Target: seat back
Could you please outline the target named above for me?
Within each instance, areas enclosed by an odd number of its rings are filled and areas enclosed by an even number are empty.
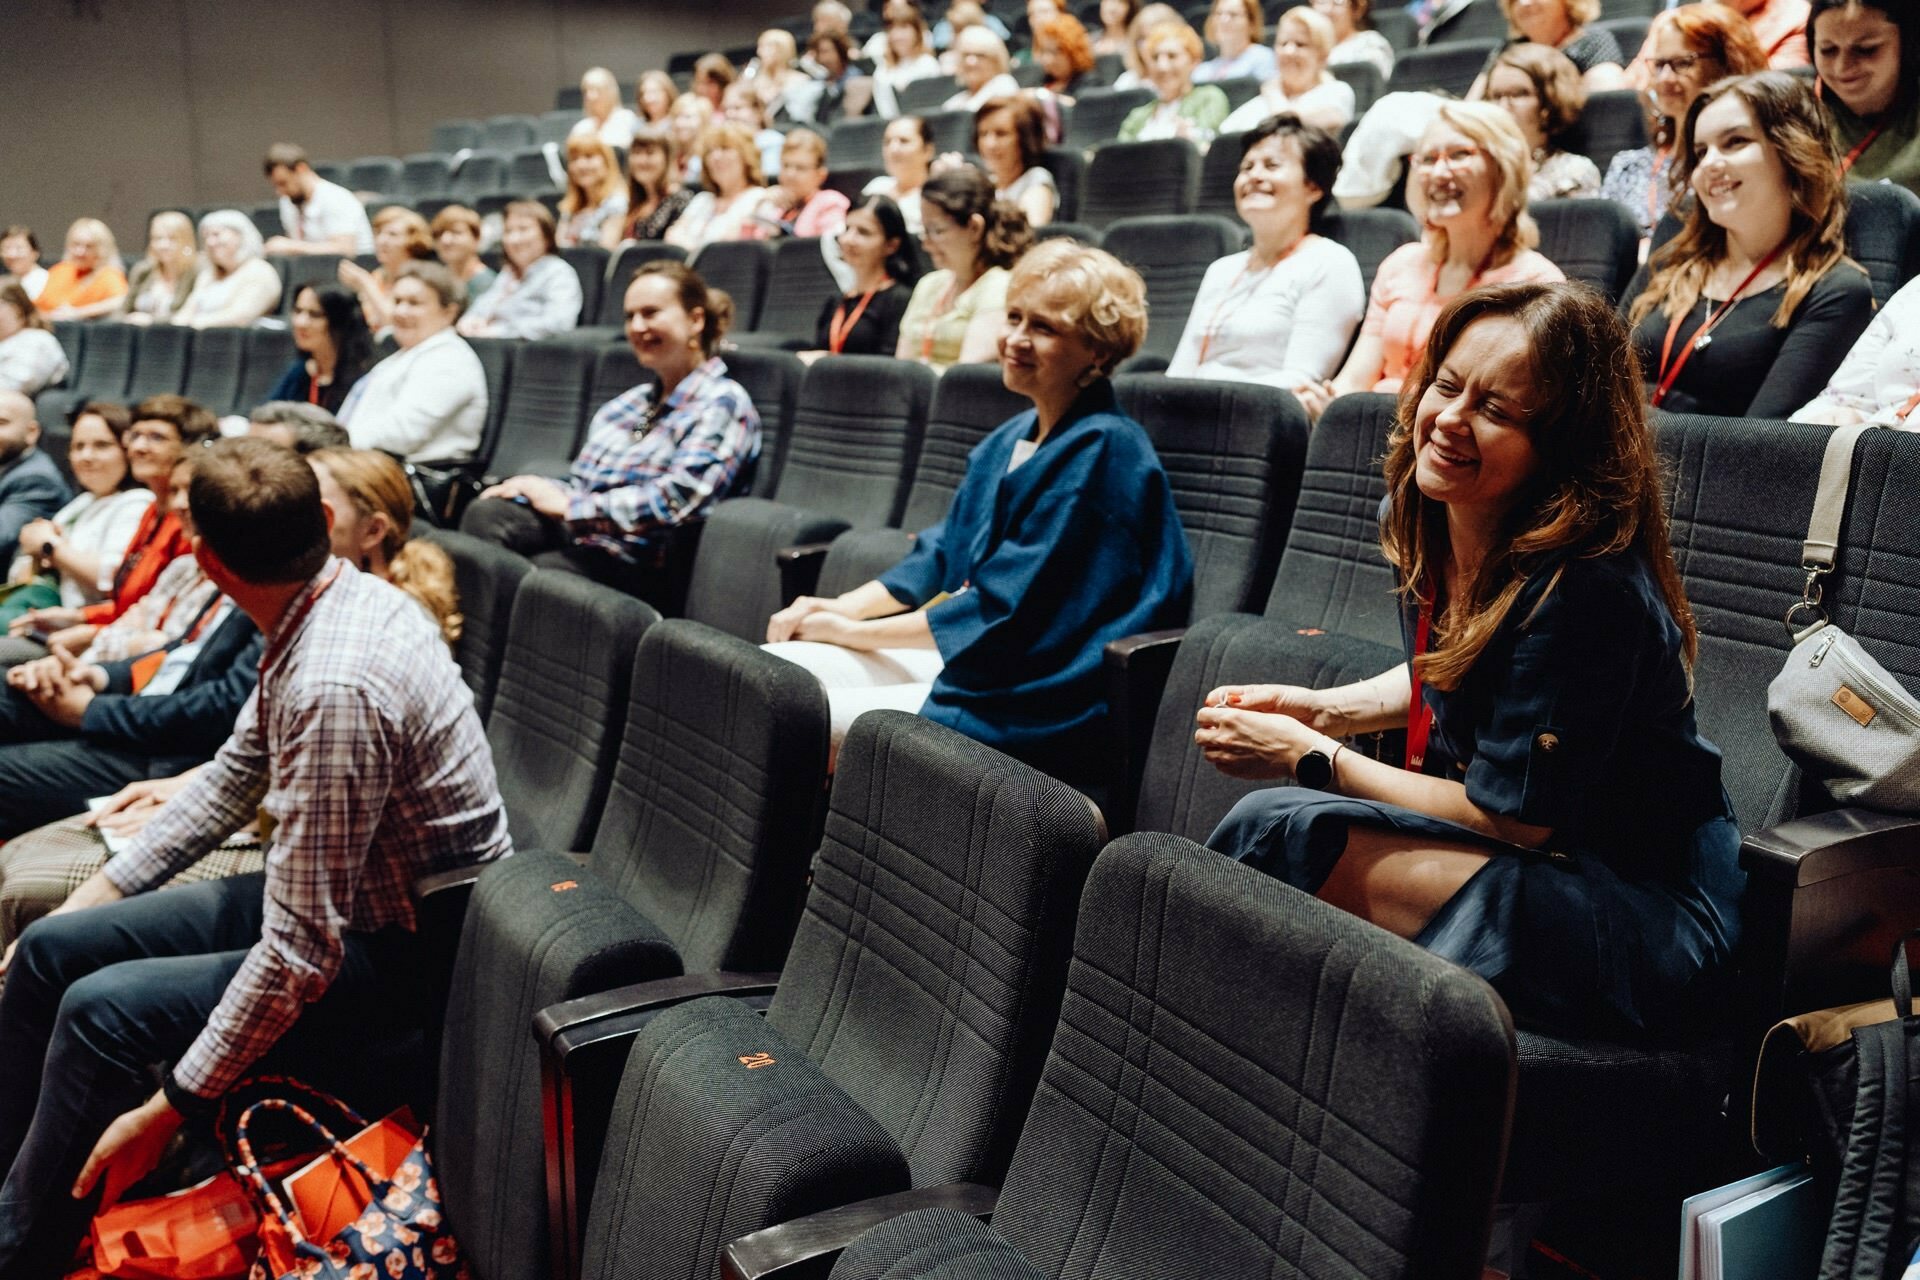
[[[430,139],[431,151],[449,154],[478,147],[483,139],[484,129],[482,123],[476,120],[447,120],[434,124]]]
[[[1503,41],[1494,39],[1463,39],[1448,41],[1402,52],[1398,55],[1387,86],[1388,92],[1443,92],[1458,97],[1465,95],[1480,70]],[[1477,0],[1470,8],[1492,11],[1504,30],[1504,19],[1499,16],[1497,6],[1487,0]]]
[[[890,121],[878,116],[868,116],[836,121],[828,131],[828,156],[832,169],[881,166],[883,158],[882,142],[885,128]]]
[[[660,619],[658,613],[642,601],[570,573],[536,572],[525,578],[516,595],[496,692],[486,726],[501,795],[516,848],[564,852],[591,846],[614,769],[637,644],[646,628]]]
[[[537,117],[525,114],[504,114],[488,118],[482,123],[483,141],[486,147],[498,150],[532,147],[537,144],[538,122]]]
[[[781,504],[830,513],[860,527],[893,525],[905,503],[936,379],[923,365],[880,356],[842,356],[815,361],[805,372],[796,406],[793,431],[781,467],[777,491]]]
[[[754,471],[740,491],[769,497],[774,490],[792,430],[800,389],[807,368],[792,352],[741,348],[722,353],[729,376],[747,391],[761,420],[761,451]]]
[[[300,291],[309,286],[317,287],[337,282],[339,265],[343,255],[325,254],[312,254],[268,258],[281,274],[284,285],[282,292],[280,310],[283,315],[290,313]]]
[[[1177,348],[1199,288],[1209,266],[1218,259],[1239,250],[1243,242],[1243,229],[1233,221],[1209,215],[1196,214],[1181,216],[1122,218],[1106,228],[1102,247],[1135,268],[1146,284],[1150,326],[1140,351],[1170,358]]]
[[[1235,204],[1233,186],[1242,157],[1244,133],[1221,133],[1213,141],[1203,159],[1194,208],[1195,213],[1229,218],[1238,223],[1243,223]]]
[[[765,292],[754,332],[781,338],[813,342],[817,317],[825,300],[838,294],[839,288],[822,255],[822,241],[818,238],[786,238],[775,245]]]
[[[582,245],[560,250],[560,255],[576,273],[581,288],[582,302],[577,319],[580,325],[592,324],[600,312],[603,304],[603,294],[610,256],[607,250],[597,245]]]
[[[182,394],[221,415],[236,408],[245,356],[246,330],[238,328],[207,328],[194,332],[191,357]]]
[[[1039,166],[1049,171],[1053,176],[1057,193],[1057,201],[1053,216],[1056,221],[1070,222],[1078,219],[1086,181],[1087,161],[1083,152],[1075,148],[1055,146],[1045,150],[1039,160]]]
[[[126,394],[129,402],[164,393],[179,393],[187,380],[190,350],[194,334],[191,328],[173,325],[134,326],[135,354]]]
[[[502,188],[524,197],[528,197],[558,189],[544,151],[540,147],[528,146],[515,149],[505,155],[505,173],[495,169],[490,178],[496,183],[496,190]],[[470,157],[467,163],[471,165],[476,157]],[[462,166],[462,174],[466,173],[466,165]],[[456,190],[463,190],[462,186],[456,184]]]
[[[1387,8],[1370,15],[1371,25],[1385,36],[1398,54],[1416,47],[1419,33],[1418,22],[1414,14],[1404,9]]]
[[[1586,282],[1604,294],[1609,302],[1618,303],[1639,265],[1639,229],[1631,213],[1615,200],[1593,199],[1552,199],[1533,202],[1528,208],[1540,229],[1539,251],[1563,271],[1567,279]]]
[[[80,364],[78,374],[71,380],[78,397],[76,402],[89,399],[124,401],[132,377],[136,354],[135,341],[139,331],[135,326],[116,324],[98,324],[89,329],[85,342],[85,360]]]
[[[451,530],[425,529],[421,534],[444,549],[452,560],[463,623],[455,651],[465,682],[473,694],[475,708],[483,723],[489,719],[505,653],[515,600],[522,582],[533,566],[527,559],[496,544]]]
[[[635,273],[648,262],[660,259],[686,261],[685,249],[661,241],[636,241],[621,246],[614,256],[608,269],[604,292],[594,323],[601,326],[625,326],[624,297]]]
[[[1905,188],[1889,183],[1849,182],[1848,187],[1849,206],[1845,226],[1848,251],[1868,272],[1877,304],[1884,305],[1905,282],[1920,274],[1920,197]]]
[[[1282,390],[1261,385],[1132,373],[1114,380],[1121,409],[1144,426],[1166,472],[1194,562],[1193,618],[1252,608],[1265,599],[1293,515],[1308,443],[1308,421],[1297,399]]]
[[[245,412],[267,400],[275,386],[297,354],[291,333],[286,330],[256,328],[245,331],[246,354],[242,367],[240,389],[236,409]]]
[[[841,750],[814,879],[767,1022],[803,1051],[892,1135],[909,1159],[915,1186],[960,1181],[997,1183],[1006,1167],[1057,1016],[1080,891],[1105,834],[1090,804],[1068,786],[918,715],[874,711],[856,721]]]
[[[1430,29],[1425,36],[1429,47],[1450,45],[1461,42],[1502,42],[1509,37],[1508,20],[1496,0],[1471,0],[1468,4]]]
[[[1074,239],[1093,247],[1100,247],[1103,239],[1102,234],[1099,230],[1083,223],[1057,220],[1036,229],[1034,233],[1037,241],[1059,238]]]
[[[896,97],[903,114],[925,115],[939,108],[941,104],[960,90],[958,82],[950,76],[941,75],[922,78],[909,82],[897,90]]]
[[[1354,254],[1360,266],[1364,285],[1370,292],[1379,264],[1396,249],[1419,238],[1419,225],[1411,215],[1400,209],[1377,207],[1362,209],[1331,211],[1324,215],[1322,234],[1341,244]]]
[[[612,399],[644,383],[658,384],[657,376],[640,365],[630,346],[625,341],[602,346],[596,354],[588,399],[589,418]]]
[[[1259,872],[1172,836],[1141,834],[1114,841],[1096,863],[1081,906],[1070,978],[1053,1047],[991,1224],[1041,1275],[1195,1275],[1479,1277],[1505,1150],[1515,1073],[1513,1028],[1502,1002],[1480,978]]]
[[[389,196],[400,193],[403,164],[396,156],[374,156],[356,159],[346,169],[342,184],[355,193],[372,193]]]
[[[1386,91],[1386,81],[1377,65],[1366,60],[1328,65],[1327,72],[1350,86],[1355,96],[1354,118],[1358,120]]]
[[[466,340],[480,360],[487,383],[488,409],[477,457],[484,468],[497,452],[505,413],[515,351],[526,344],[518,340],[499,338],[471,338]]]
[[[1183,138],[1140,142],[1106,142],[1095,147],[1090,158],[1079,220],[1103,229],[1121,218],[1191,213],[1200,171],[1200,153],[1193,143]]]
[[[937,153],[955,152],[969,155],[973,149],[974,113],[961,109],[929,111],[923,117]]]
[[[283,234],[285,229],[281,222],[278,202],[274,201],[254,205],[248,211],[248,216],[265,240]]]
[[[411,198],[437,196],[450,190],[454,167],[446,155],[434,153],[418,153],[404,157],[399,194]]]
[[[1650,28],[1653,15],[1660,11],[1665,0],[1618,0],[1607,7],[1609,13],[1615,15],[1593,24],[1597,30],[1612,34],[1622,52],[1623,62],[1630,62],[1645,44]]]
[[[735,327],[745,332],[756,329],[762,299],[770,270],[773,247],[765,241],[716,241],[705,246],[696,254],[692,264],[707,284],[725,290],[734,302]]]
[[[498,443],[487,465],[488,474],[507,476],[520,474],[566,475],[579,448],[589,380],[596,354],[593,348],[558,339],[519,344],[515,350]]]
[[[1629,89],[1590,93],[1579,120],[1558,139],[1557,144],[1561,149],[1590,158],[1604,175],[1615,153],[1647,146],[1646,125],[1639,94]],[[1637,42],[1631,46],[1622,45],[1630,59],[1638,46]]]
[[[564,144],[574,125],[582,118],[581,111],[561,108],[541,113],[538,119],[536,128],[537,142],[546,143]]]
[[[1138,107],[1154,101],[1154,93],[1150,88],[1109,89],[1088,89],[1077,96],[1063,145],[1080,148],[1090,148],[1117,138],[1124,118]]]

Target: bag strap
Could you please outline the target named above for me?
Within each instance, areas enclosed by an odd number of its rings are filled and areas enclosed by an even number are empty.
[[[1807,573],[1802,599],[1789,610],[1785,620],[1789,632],[1798,633],[1794,618],[1804,610],[1824,625],[1827,618],[1821,603],[1823,592],[1822,579],[1833,570],[1837,558],[1855,448],[1861,436],[1872,428],[1870,423],[1832,429],[1825,448],[1816,493],[1802,552],[1802,567]]]
[[[350,1150],[307,1110],[285,1099],[265,1098],[247,1107],[235,1124],[235,1142],[240,1158],[232,1171],[252,1188],[266,1212],[280,1222],[296,1246],[307,1241],[300,1227],[274,1190],[254,1157],[248,1131],[256,1113],[266,1110],[285,1112],[314,1132],[322,1141],[328,1153],[341,1160],[360,1173],[377,1200],[384,1194],[389,1182]]]

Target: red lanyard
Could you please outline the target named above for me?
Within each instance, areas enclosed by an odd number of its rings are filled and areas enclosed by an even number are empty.
[[[1860,157],[1877,139],[1885,128],[1884,122],[1872,129],[1840,162],[1838,172],[1843,179],[1850,171]]]
[[[1252,258],[1250,253],[1247,262],[1229,285],[1202,332],[1196,363],[1204,365],[1207,361],[1212,341],[1220,329],[1221,314],[1234,299],[1234,292],[1244,280],[1254,276],[1258,277],[1253,289],[1249,290],[1243,302],[1250,303],[1259,287],[1259,281],[1267,278],[1278,266],[1289,258],[1310,237],[1304,236],[1283,253],[1270,266],[1255,273],[1251,265]]]
[[[1659,408],[1693,353],[1704,348],[1710,343],[1712,332],[1742,298],[1755,279],[1773,264],[1785,247],[1780,245],[1759,262],[1718,310],[1710,310],[1707,319],[1693,339],[1674,357],[1674,344],[1685,313],[1674,316],[1669,326],[1662,349],[1660,382],[1651,400],[1652,406]]]
[[[834,354],[840,354],[848,337],[861,318],[879,288],[864,293],[851,316],[847,316],[844,297],[836,309],[829,326],[829,351]],[[890,288],[892,283],[889,279],[879,287]]]
[[[1424,699],[1419,660],[1427,651],[1430,638],[1432,610],[1431,592],[1421,601],[1415,635],[1414,660],[1409,664],[1411,693],[1406,745],[1406,769],[1412,772],[1422,772],[1433,719],[1432,711]]]

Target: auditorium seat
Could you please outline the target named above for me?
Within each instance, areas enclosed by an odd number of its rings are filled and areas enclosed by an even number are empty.
[[[508,154],[499,151],[477,150],[468,153],[453,174],[448,190],[456,198],[467,201],[501,192],[508,187],[510,180]],[[550,185],[550,181],[543,181],[538,184],[528,184],[526,190],[541,189]],[[541,172],[545,173],[545,160],[541,156]]]
[[[1242,76],[1221,79],[1210,82],[1225,94],[1231,108],[1236,109],[1259,95],[1263,83],[1258,77]]]
[[[1639,266],[1639,228],[1631,213],[1615,200],[1595,199],[1553,199],[1534,202],[1528,207],[1540,230],[1539,252],[1561,269],[1568,279],[1590,283],[1611,301],[1617,305]]]
[[[798,349],[813,349],[816,321],[826,300],[839,294],[839,288],[823,257],[821,239],[787,237],[774,243],[764,296],[751,335],[758,345],[782,346],[792,344]]]
[[[1400,209],[1378,207],[1352,210],[1329,209],[1323,216],[1321,233],[1345,247],[1355,255],[1361,270],[1364,285],[1370,294],[1375,274],[1381,262],[1395,250],[1420,238],[1419,225],[1411,215]]]
[[[1856,181],[1847,183],[1849,205],[1846,223],[1846,237],[1849,254],[1869,272],[1877,304],[1884,305],[1903,284],[1920,274],[1920,198],[1907,188],[1889,183],[1872,183]]]
[[[578,324],[583,326],[591,325],[598,316],[603,306],[603,294],[610,257],[608,250],[596,244],[560,249],[559,254],[574,270],[579,281],[582,295],[582,304],[578,316]]]
[[[1355,96],[1354,119],[1361,117],[1386,92],[1386,82],[1377,65],[1371,62],[1358,61],[1329,65],[1326,70],[1335,78],[1351,86]]]
[[[587,406],[588,383],[595,359],[595,349],[561,340],[516,343],[496,447],[478,459],[489,477],[506,477],[521,474],[565,477],[579,448]]]
[[[510,193],[516,198],[530,198],[540,194],[559,190],[545,152],[536,147],[518,149],[505,153],[505,172],[497,180],[499,190]]]
[[[934,1188],[769,1230],[730,1246],[726,1276],[755,1280],[848,1243],[831,1272],[833,1280],[981,1277],[1363,1276],[1477,1280],[1482,1272],[1514,1081],[1514,1032],[1504,1004],[1482,980],[1339,910],[1175,836],[1138,834],[1111,843],[1096,861],[1081,902],[1067,990],[1053,1044],[1003,1188]]]
[[[1195,213],[1227,217],[1238,223],[1243,222],[1236,208],[1233,189],[1242,157],[1244,133],[1223,133],[1214,139],[1202,160],[1194,208]]]
[[[773,350],[727,349],[720,354],[731,378],[740,384],[752,400],[761,421],[762,437],[761,453],[750,485],[740,492],[769,497],[777,483],[794,419],[800,389],[807,367],[790,352]]]
[[[319,286],[338,283],[338,269],[343,255],[327,254],[271,255],[265,260],[276,267],[282,277],[283,285],[279,308],[279,315],[288,316],[300,290],[308,286]]]
[[[734,305],[734,328],[744,331],[755,330],[772,260],[774,246],[764,241],[717,241],[700,248],[690,264],[708,285],[726,290]]]
[[[554,109],[543,113],[538,117],[536,127],[536,142],[540,144],[552,143],[564,145],[573,127],[583,116],[578,110]]]
[[[1234,222],[1212,215],[1197,215],[1123,218],[1107,227],[1102,247],[1136,269],[1146,284],[1149,326],[1141,351],[1170,358],[1178,346],[1205,271],[1215,260],[1240,250],[1244,242],[1244,230]]]
[[[1388,93],[1413,91],[1442,92],[1457,97],[1464,96],[1481,69],[1504,40],[1476,38],[1439,43],[1399,53],[1387,85]],[[1504,31],[1505,21],[1493,3],[1474,3],[1469,10],[1485,9],[1492,12]]]
[[[246,330],[238,328],[208,328],[196,331],[193,337],[192,350],[182,394],[221,415],[236,411],[245,356]]]
[[[836,121],[827,132],[829,165],[834,169],[858,166],[881,167],[883,158],[882,139],[888,120],[877,116],[868,116]]]
[[[641,266],[650,261],[665,259],[684,261],[686,257],[685,249],[660,241],[637,241],[622,244],[612,258],[602,299],[595,323],[600,326],[625,326],[624,298],[633,276]]]
[[[902,114],[923,116],[938,110],[944,102],[960,91],[960,84],[950,76],[940,75],[920,79],[909,82],[898,90],[896,96]]]
[[[506,407],[514,354],[524,344],[518,340],[495,338],[468,338],[467,342],[481,361],[488,388],[488,409],[479,456],[483,460],[491,458],[497,448]]]
[[[263,202],[255,205],[247,210],[249,218],[264,240],[283,234],[284,230],[281,222],[278,202]]]
[[[1072,221],[1078,218],[1086,181],[1087,161],[1083,152],[1075,147],[1048,147],[1040,156],[1039,167],[1049,170],[1055,181],[1057,200],[1054,215],[1055,220]]]
[[[1613,34],[1622,52],[1623,62],[1630,62],[1643,46],[1649,33],[1653,14],[1657,13],[1662,0],[1616,0],[1607,6],[1608,17],[1593,24],[1596,29]]]
[[[596,354],[587,402],[587,417],[590,422],[594,414],[609,401],[644,383],[658,384],[657,376],[640,365],[630,346],[625,341],[602,346]]]
[[[653,1014],[632,1041],[589,1201],[580,1213],[582,1280],[632,1275],[637,1258],[653,1278],[712,1276],[727,1240],[790,1218],[889,1192],[965,1181],[998,1184],[1007,1169],[1059,1013],[1081,889],[1104,835],[1089,805],[1063,784],[930,721],[900,712],[874,712],[857,720],[842,749],[806,907],[778,981],[743,979],[729,993],[773,993],[764,1018],[736,998],[685,999],[683,983],[645,984],[579,1004],[605,1020],[616,1006]],[[551,1060],[566,1043],[561,1007],[539,1016]]]
[[[929,111],[923,117],[937,154],[953,152],[971,156],[973,150],[974,113],[959,109]]]
[[[452,190],[453,165],[448,155],[435,153],[418,153],[404,157],[399,189],[394,194],[410,201],[422,198],[440,196]]]
[[[347,167],[343,183],[354,193],[371,193],[386,197],[397,195],[401,187],[402,163],[398,158],[389,156],[372,156],[358,158]]]
[[[540,1054],[529,1025],[538,1011],[642,980],[697,974],[718,984],[726,975],[778,969],[804,897],[808,859],[818,840],[828,732],[824,693],[806,672],[747,643],[694,624],[674,621],[651,626],[630,658],[631,693],[608,707],[625,722],[619,757],[592,853],[568,855],[567,846],[518,847],[513,858],[480,872],[461,938],[446,1023],[434,1149],[448,1216],[479,1279],[549,1275],[548,1195]],[[551,1081],[555,1167],[571,1169],[577,1141],[586,1142],[591,1173],[623,1053],[609,1061],[588,1045],[568,1058],[575,1071]],[[590,1025],[573,1031],[577,1041],[595,1033]]]
[[[430,150],[445,154],[450,154],[479,147],[484,137],[484,126],[479,120],[448,120],[437,123],[433,128],[430,141]]]
[[[1036,240],[1044,240],[1056,238],[1066,238],[1075,239],[1094,247],[1100,247],[1103,237],[1098,229],[1077,221],[1054,221],[1034,230]]]
[[[823,184],[823,189],[835,191],[847,197],[852,206],[857,207],[864,201],[863,192],[867,185],[884,174],[884,167],[877,165],[845,165],[833,160]]]
[[[137,401],[152,395],[181,392],[187,379],[190,355],[194,332],[191,328],[168,324],[146,326],[127,326],[134,333],[134,357],[126,392],[127,401]]]
[[[1193,143],[1183,138],[1141,142],[1107,142],[1094,147],[1089,161],[1079,220],[1103,229],[1120,218],[1191,213],[1200,171],[1200,153]]]
[[[925,366],[888,357],[840,356],[818,360],[806,370],[778,479],[768,497],[733,498],[718,505],[705,522],[686,607],[686,615],[749,640],[764,640],[767,618],[791,598],[782,583],[777,555],[785,548],[826,542],[846,528],[893,526],[909,489],[935,378]]]
[[[246,356],[242,366],[242,374],[237,411],[244,413],[269,399],[273,389],[298,354],[291,335],[287,330],[255,328],[246,331]]]
[[[136,326],[109,324],[90,324],[77,345],[63,344],[74,368],[63,385],[44,390],[35,398],[36,414],[43,428],[57,435],[58,449],[51,440],[48,449],[64,464],[66,432],[69,417],[76,407],[90,400],[123,402],[133,370]],[[79,346],[80,359],[74,360],[75,345]]]
[[[1418,42],[1418,23],[1416,17],[1408,10],[1397,8],[1383,8],[1369,15],[1372,26],[1386,38],[1396,51],[1396,55],[1415,48]]]
[[[500,114],[482,121],[482,142],[487,148],[506,151],[538,145],[538,118],[528,114]]]
[[[1425,34],[1427,47],[1446,46],[1464,42],[1481,43],[1485,42],[1502,43],[1509,37],[1509,23],[1500,5],[1493,0],[1474,0],[1450,16],[1429,28]]]
[[[453,561],[463,627],[455,652],[466,684],[473,694],[475,709],[484,724],[489,719],[507,643],[515,601],[522,582],[533,567],[527,559],[496,544],[451,530],[424,527],[419,534],[442,547]]]
[[[1074,110],[1064,138],[1064,145],[1083,149],[1116,139],[1121,125],[1127,115],[1136,108],[1155,101],[1154,92],[1148,88],[1126,89],[1089,89],[1077,95]]]
[[[1647,146],[1648,141],[1640,96],[1636,91],[1624,89],[1590,94],[1579,121],[1555,141],[1561,149],[1590,158],[1604,176],[1615,153]],[[1636,44],[1626,47],[1629,59],[1640,46]]]

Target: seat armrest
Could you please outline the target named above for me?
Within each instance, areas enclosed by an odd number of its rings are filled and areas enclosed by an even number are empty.
[[[969,1182],[915,1189],[831,1209],[758,1231],[731,1242],[722,1251],[721,1280],[758,1280],[762,1277],[777,1277],[781,1280],[812,1280],[826,1277],[841,1252],[867,1231],[905,1213],[934,1208],[952,1208],[984,1220],[991,1217],[999,1191]]]
[[[632,1041],[651,1018],[666,1008],[710,996],[746,998],[764,1010],[776,987],[779,974],[722,972],[683,975],[628,986],[547,1006],[534,1016],[532,1030],[540,1051],[548,1220],[555,1278],[570,1280],[579,1275],[582,1237],[613,1104]]]
[[[825,541],[785,547],[774,554],[781,581],[782,600],[789,603],[800,596],[812,594],[817,583],[831,544]]]
[[[1109,763],[1106,814],[1113,836],[1132,832],[1138,796],[1158,709],[1185,628],[1135,634],[1108,643],[1103,654],[1103,673],[1110,716],[1112,757]]]

